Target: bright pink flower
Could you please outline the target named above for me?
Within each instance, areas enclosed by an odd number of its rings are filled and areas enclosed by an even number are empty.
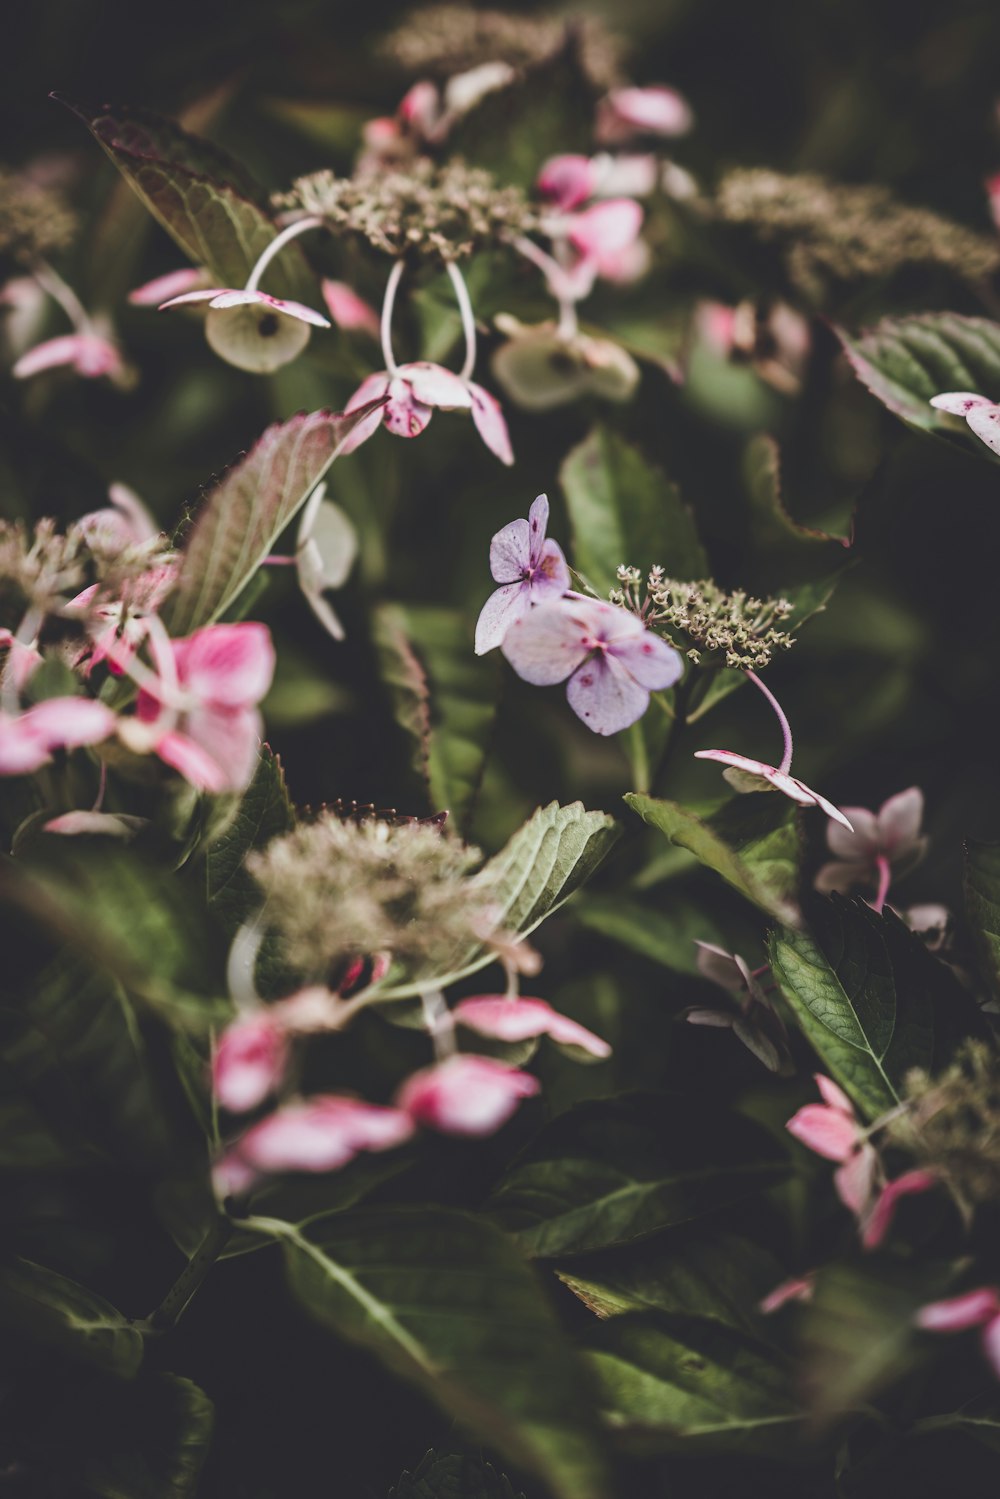
[[[582,1049],[601,1060],[611,1055],[611,1048],[604,1040],[573,1020],[560,1014],[543,1000],[526,997],[513,998],[489,995],[472,997],[461,1001],[452,1012],[454,1020],[481,1035],[507,1042],[515,1042],[546,1035],[558,1044]]]
[[[242,790],[250,782],[256,763],[263,722],[256,707],[268,690],[274,670],[274,653],[267,627],[256,622],[208,626],[187,638],[169,642],[172,661],[158,661],[162,695],[144,686],[138,697],[136,718],[120,724],[119,734],[131,748],[140,752],[151,750],[199,789],[214,793]]]
[[[237,1141],[233,1151],[238,1161],[255,1172],[270,1173],[285,1171],[321,1172],[339,1169],[363,1151],[384,1151],[405,1142],[413,1134],[413,1123],[405,1112],[344,1096],[324,1095],[285,1106],[258,1123]]]
[[[938,1179],[933,1172],[925,1170],[912,1170],[885,1184],[865,1218],[862,1227],[861,1239],[863,1247],[869,1250],[877,1248],[884,1242],[892,1223],[899,1200],[905,1196],[923,1193],[938,1185]]]
[[[827,844],[837,859],[822,866],[815,877],[815,887],[821,891],[846,891],[858,884],[871,884],[879,890],[878,909],[884,902],[892,869],[903,874],[919,862],[926,850],[927,839],[921,835],[924,800],[919,787],[912,787],[889,798],[876,813],[861,807],[845,807],[843,811],[853,825],[851,833],[835,823],[827,828]]]
[[[787,1280],[775,1287],[759,1304],[759,1311],[765,1315],[770,1315],[791,1301],[808,1301],[812,1299],[815,1287],[815,1277],[813,1272],[804,1276]]]
[[[12,373],[16,379],[28,378],[40,372],[58,367],[69,367],[84,378],[120,377],[125,374],[126,368],[119,349],[108,339],[94,332],[78,332],[59,336],[39,344],[22,355],[13,366]]]
[[[613,281],[633,279],[645,258],[637,248],[643,220],[643,210],[637,202],[627,197],[602,201],[573,215],[568,223],[567,236],[570,244],[585,262],[592,263],[600,276]]]
[[[87,674],[102,661],[107,661],[112,674],[119,675],[126,670],[129,661],[144,641],[150,629],[150,622],[167,598],[176,581],[176,566],[174,560],[167,560],[129,580],[120,599],[107,599],[97,602],[98,584],[91,585],[67,603],[65,611],[85,614],[90,625],[91,638],[73,664]]]
[[[281,1082],[286,1068],[288,1049],[283,1029],[274,1016],[265,1012],[237,1020],[223,1031],[216,1046],[212,1063],[213,1090],[218,1101],[228,1111],[241,1113],[257,1107]]]
[[[646,87],[625,87],[612,90],[599,103],[595,134],[602,143],[613,144],[644,134],[675,138],[691,129],[693,117],[690,107],[677,91],[660,84]]]
[[[695,757],[719,762],[731,768],[725,774],[726,780],[739,792],[778,790],[802,806],[816,805],[828,816],[853,833],[852,825],[841,810],[795,777],[775,767],[739,754],[724,750],[705,750],[695,752]]]
[[[590,159],[580,154],[565,154],[552,157],[544,164],[537,178],[537,187],[540,194],[557,208],[566,212],[578,207],[594,194],[595,174]]]
[[[650,691],[670,688],[683,673],[683,661],[677,651],[646,628],[638,617],[623,608],[592,599],[569,597],[540,604],[514,621],[504,636],[501,650],[520,677],[536,686],[552,685],[568,678],[567,698],[574,712],[595,732],[604,736],[621,731],[642,716],[648,706]]]
[[[954,415],[964,417],[970,429],[979,438],[996,454],[1000,455],[1000,406],[979,394],[967,392],[952,392],[936,395],[929,403],[938,409]]]
[[[384,371],[368,376],[346,405],[345,414],[388,395],[388,400],[353,430],[340,451],[348,453],[360,446],[383,424],[397,436],[412,438],[422,433],[428,424],[435,408],[447,410],[469,409],[478,432],[489,449],[507,466],[514,461],[508,432],[499,403],[481,386],[431,362],[421,361],[397,367],[394,373]]]
[[[528,612],[534,604],[559,597],[569,588],[569,573],[562,550],[554,540],[546,539],[549,508],[547,496],[539,495],[530,508],[528,518],[513,521],[494,535],[490,548],[490,566],[494,580],[502,585],[489,598],[481,611],[476,629],[475,650],[478,655],[500,646],[511,623]]]
[[[977,1326],[982,1328],[981,1335],[983,1350],[996,1376],[1000,1379],[1000,1291],[995,1287],[982,1287],[955,1297],[928,1304],[918,1310],[914,1319],[917,1326],[927,1331],[942,1332],[962,1331]]]
[[[207,289],[210,278],[207,271],[199,267],[184,267],[164,274],[134,289],[128,296],[129,303],[138,306],[161,306],[177,296],[197,290]]]
[[[396,1103],[415,1123],[447,1133],[468,1136],[485,1136],[493,1133],[509,1119],[522,1099],[536,1094],[541,1086],[532,1075],[512,1069],[493,1059],[475,1055],[456,1055],[412,1075],[398,1091]]]
[[[815,1080],[824,1100],[823,1105],[805,1105],[788,1121],[786,1128],[808,1148],[827,1159],[841,1163],[834,1175],[834,1183],[842,1202],[858,1217],[865,1213],[871,1200],[878,1165],[875,1149],[864,1136],[849,1098],[831,1079],[817,1073]]]
[[[378,340],[379,334],[379,316],[376,310],[355,292],[347,283],[325,278],[321,284],[322,294],[333,323],[347,331],[363,331]]]
[[[92,745],[101,742],[115,731],[116,717],[107,706],[92,699],[68,696],[46,700],[18,715],[0,713],[0,775],[31,773],[49,761],[54,751]]]

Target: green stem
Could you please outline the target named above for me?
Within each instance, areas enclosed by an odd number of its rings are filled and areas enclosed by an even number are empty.
[[[665,782],[671,759],[680,733],[685,726],[689,698],[695,674],[689,669],[688,674],[675,690],[673,716],[667,738],[657,764],[649,780],[650,790],[649,794],[654,797],[662,796]]]
[[[161,1333],[174,1327],[212,1268],[234,1231],[235,1226],[228,1218],[218,1217],[183,1271],[157,1308],[139,1324],[141,1330],[148,1333]]]

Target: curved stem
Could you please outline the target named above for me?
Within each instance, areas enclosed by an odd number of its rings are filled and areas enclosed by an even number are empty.
[[[38,283],[62,308],[78,333],[85,334],[93,332],[93,324],[77,294],[47,262],[39,261],[35,266],[33,272],[34,278]]]
[[[779,772],[785,774],[789,773],[792,761],[793,747],[792,735],[788,719],[774,695],[751,669],[744,674],[758,688],[768,701],[776,715],[782,730],[783,738],[783,753],[781,761],[777,768]]]
[[[384,295],[380,323],[380,339],[386,370],[391,377],[396,377],[399,368],[395,360],[391,340],[392,318],[396,295],[405,267],[404,261],[400,259],[395,262],[388,278]]]
[[[423,991],[420,996],[425,1023],[432,1040],[436,1062],[443,1062],[455,1053],[454,1024],[451,1014],[440,990]]]
[[[461,369],[459,378],[465,381],[471,377],[476,361],[476,333],[474,313],[465,280],[458,268],[452,261],[448,261],[445,266],[454,289],[461,317],[466,347],[465,358]]]
[[[256,291],[264,271],[274,258],[286,244],[308,230],[324,227],[324,220],[317,216],[311,216],[294,222],[279,233],[264,250],[251,271],[245,286],[246,291]]]
[[[157,1308],[139,1326],[147,1332],[162,1332],[174,1326],[206,1277],[234,1231],[234,1223],[220,1216],[215,1222],[179,1277]]]
[[[891,883],[892,875],[890,863],[885,855],[879,854],[876,858],[876,867],[878,875],[877,893],[872,907],[877,913],[881,913],[885,904]]]
[[[517,236],[511,241],[512,247],[542,271],[546,278],[548,289],[555,299],[559,309],[557,336],[567,342],[575,338],[578,332],[578,320],[575,300],[558,291],[560,280],[565,278],[565,272],[556,259],[550,255],[525,236]]]

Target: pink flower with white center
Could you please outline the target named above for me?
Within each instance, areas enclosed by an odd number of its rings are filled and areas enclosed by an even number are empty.
[[[536,998],[490,995],[472,997],[461,1001],[452,1012],[454,1021],[484,1036],[512,1043],[547,1035],[558,1045],[583,1050],[599,1060],[611,1055],[611,1047],[601,1038],[570,1018],[560,1014],[544,1001]]]
[[[537,497],[530,508],[527,520],[519,519],[510,523],[494,535],[490,548],[490,567],[494,580],[501,585],[489,598],[481,611],[476,629],[475,654],[482,654],[501,645],[507,630],[515,619],[522,617],[537,603],[562,596],[569,587],[569,572],[562,550],[556,541],[546,538],[549,509],[547,495]]]
[[[102,742],[114,732],[117,720],[111,709],[95,700],[81,697],[61,697],[44,700],[19,715],[0,711],[0,775],[28,774],[48,763],[56,750],[90,746]]]
[[[131,291],[127,299],[130,305],[159,307],[175,297],[198,290],[208,289],[210,282],[209,272],[199,267],[183,267],[157,277]]]
[[[713,944],[697,941],[698,955],[697,964],[700,975],[727,991],[736,1003],[737,1010],[695,1006],[684,1011],[684,1017],[690,1024],[731,1029],[736,1037],[770,1071],[786,1075],[791,1071],[791,1061],[785,1029],[770,1003],[758,977],[767,968],[754,972],[740,955],[728,953]]]
[[[643,135],[653,135],[668,138],[685,134],[693,125],[693,115],[689,105],[677,91],[664,85],[653,85],[645,87],[625,87],[612,90],[599,102],[595,134],[603,144],[615,144]]]
[[[548,686],[568,679],[566,696],[572,709],[595,734],[607,735],[619,732],[640,718],[648,706],[650,691],[667,689],[677,682],[683,671],[683,660],[673,647],[647,629],[638,617],[619,606],[576,596],[537,605],[512,623],[504,637],[501,650],[519,676],[533,685]]]
[[[163,640],[155,630],[149,636],[157,666],[157,677],[151,684],[144,681],[138,697],[136,717],[119,724],[119,735],[130,748],[140,753],[152,751],[198,789],[213,793],[244,790],[254,773],[263,724],[256,706],[268,691],[274,670],[274,652],[267,626],[255,622],[209,626],[182,640]]]
[[[823,1104],[805,1105],[789,1120],[786,1127],[801,1143],[825,1158],[840,1163],[834,1175],[834,1185],[841,1200],[857,1218],[867,1213],[872,1200],[878,1165],[876,1151],[864,1134],[849,1098],[830,1078],[817,1073],[815,1080],[824,1100]]]
[[[1000,1379],[1000,1290],[992,1285],[967,1292],[955,1297],[928,1304],[918,1310],[913,1320],[920,1329],[932,1332],[956,1332],[978,1327],[982,1329],[981,1338],[984,1352],[996,1376]]]
[[[44,371],[60,367],[68,367],[83,378],[102,378],[121,379],[127,376],[127,367],[119,349],[111,340],[93,330],[62,335],[44,342],[30,349],[19,358],[11,370],[15,378],[26,379]]]
[[[389,1150],[405,1142],[413,1134],[413,1122],[403,1110],[372,1104],[348,1096],[321,1095],[282,1107],[250,1128],[234,1145],[217,1167],[217,1174],[226,1188],[236,1179],[243,1190],[259,1175],[281,1172],[324,1172],[342,1168],[361,1152]]]
[[[951,392],[937,395],[929,403],[934,407],[953,415],[963,417],[971,430],[994,453],[1000,456],[1000,405],[979,394],[967,392]]]
[[[223,1108],[235,1113],[247,1112],[262,1103],[280,1084],[286,1070],[288,1047],[284,1032],[276,1017],[265,1012],[236,1020],[224,1030],[217,1043],[212,1060],[212,1080],[215,1097]]]
[[[363,332],[378,340],[380,326],[378,312],[354,291],[347,283],[325,278],[321,284],[322,294],[333,323],[344,330]]]
[[[857,885],[872,885],[877,891],[873,907],[879,912],[884,906],[893,874],[905,874],[923,858],[928,840],[920,834],[925,800],[919,787],[912,787],[889,798],[876,813],[861,807],[843,808],[854,829],[850,832],[835,824],[827,828],[827,844],[837,859],[820,867],[814,882],[816,890],[846,892]]]
[[[402,1085],[395,1102],[415,1123],[446,1133],[467,1136],[484,1136],[494,1133],[512,1116],[521,1100],[539,1093],[540,1083],[532,1075],[510,1068],[491,1058],[460,1053],[414,1074]]]

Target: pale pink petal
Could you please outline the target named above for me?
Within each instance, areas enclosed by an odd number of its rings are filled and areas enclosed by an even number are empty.
[[[643,627],[640,632],[628,638],[611,640],[608,647],[608,654],[624,667],[639,685],[649,690],[664,690],[674,685],[683,673],[683,661],[679,653],[663,639]]]
[[[203,703],[233,708],[255,706],[263,697],[271,685],[275,663],[275,655],[269,629],[256,621],[208,626],[181,640],[174,642],[174,651],[180,679],[185,688]]]
[[[880,851],[889,857],[907,852],[918,843],[924,814],[924,798],[920,787],[913,786],[889,798],[880,808],[877,820]],[[851,809],[844,809],[849,816]]]
[[[378,340],[380,330],[379,314],[346,283],[325,278],[321,284],[322,294],[333,321],[337,326],[349,331],[363,331]]]
[[[878,1163],[877,1155],[873,1147],[866,1141],[835,1171],[833,1179],[835,1189],[840,1200],[856,1217],[860,1218],[868,1212],[874,1190]]]
[[[211,303],[212,309],[223,309],[254,304],[263,305],[278,313],[317,327],[328,328],[332,325],[323,315],[308,307],[295,301],[280,299],[260,291],[242,290],[225,290],[217,295]]]
[[[982,1336],[983,1349],[995,1375],[1000,1379],[1000,1311],[984,1329]]]
[[[25,725],[24,718],[0,713],[0,775],[12,775],[29,774],[48,762],[51,757],[47,746],[37,732],[33,731],[30,725]]]
[[[52,819],[44,824],[44,831],[63,836],[108,836],[127,840],[134,837],[148,823],[148,819],[129,815],[78,810],[65,813]]]
[[[807,1275],[802,1277],[786,1280],[773,1289],[759,1304],[759,1309],[762,1314],[769,1315],[791,1301],[809,1301],[814,1293],[814,1275]]]
[[[389,390],[390,378],[384,371],[368,376],[350,398],[345,407],[345,415],[358,410],[373,401],[385,397]],[[377,407],[361,420],[342,443],[340,451],[344,454],[352,452],[371,436],[383,422],[385,415],[385,407]]]
[[[1000,1294],[996,1287],[981,1287],[951,1298],[943,1299],[926,1305],[919,1309],[914,1318],[917,1325],[925,1330],[946,1332],[961,1331],[993,1321],[1000,1313]]]
[[[617,256],[635,242],[641,230],[644,215],[641,207],[634,199],[620,198],[601,201],[573,217],[568,237],[574,248],[581,254],[595,261],[603,275],[605,265],[614,265]]]
[[[837,1109],[823,1105],[813,1104],[804,1106],[787,1122],[786,1127],[800,1142],[824,1158],[843,1162],[853,1154],[857,1140],[857,1125]]]
[[[934,1173],[926,1170],[913,1170],[886,1184],[876,1201],[864,1224],[861,1237],[863,1247],[869,1250],[879,1247],[883,1242],[891,1226],[899,1200],[905,1196],[923,1193],[938,1185],[938,1179]]]
[[[596,131],[599,140],[612,144],[636,134],[651,134],[672,137],[688,132],[693,122],[693,114],[685,99],[674,89],[661,85],[644,87],[625,87],[612,90],[599,104]]]
[[[843,811],[822,795],[795,778],[786,778],[793,780],[796,787],[803,793],[807,793],[815,805],[831,819],[845,828],[853,832],[852,824]],[[781,779],[780,774],[775,779],[775,785],[780,789],[785,790],[787,795],[794,794],[778,783]]]
[[[7,648],[8,654],[3,664],[3,674],[8,675],[19,692],[24,688],[33,673],[41,663],[43,658],[35,646],[21,641],[8,629],[0,629],[0,649]]]
[[[340,1168],[363,1150],[385,1150],[402,1143],[412,1135],[413,1126],[404,1111],[328,1095],[285,1107],[253,1127],[238,1143],[238,1151],[243,1160],[261,1171],[325,1171]]]
[[[49,749],[70,748],[98,743],[114,732],[117,720],[111,709],[96,700],[80,697],[60,697],[46,700],[29,709],[23,716],[24,723]]]
[[[820,867],[814,879],[814,888],[821,893],[828,893],[832,892],[847,893],[857,885],[870,883],[872,874],[870,862],[832,861]]]
[[[433,130],[441,110],[441,103],[438,89],[433,82],[422,80],[413,84],[404,96],[397,109],[397,116],[408,125],[414,128],[422,135],[426,135]]]
[[[493,579],[499,583],[520,582],[532,565],[530,520],[519,518],[509,523],[493,536],[490,547],[490,566]]]
[[[468,380],[467,387],[470,396],[473,421],[480,436],[487,447],[501,462],[508,466],[515,462],[507,425],[500,404],[490,393],[474,382]]]
[[[170,297],[160,305],[159,310],[165,310],[177,306],[212,302],[217,298],[226,294],[228,289],[222,288],[203,288]]]
[[[965,392],[950,392],[937,395],[930,400],[930,404],[937,409],[959,416],[965,417],[972,408],[979,407],[988,407],[994,404],[980,394]]]
[[[536,185],[541,195],[559,209],[567,211],[577,207],[593,194],[595,174],[590,161],[586,156],[575,154],[563,154],[552,157],[544,164],[537,178]]]
[[[649,703],[649,692],[609,653],[599,653],[579,666],[567,683],[567,699],[572,709],[593,732],[606,736],[625,729],[643,715]]]
[[[972,408],[966,415],[966,420],[971,430],[995,453],[1000,454],[1000,406],[991,404]]]
[[[401,378],[394,378],[389,385],[389,400],[384,409],[384,422],[389,431],[400,437],[414,438],[424,431],[432,416],[432,407],[417,400],[410,383]]]
[[[605,1058],[611,1054],[611,1047],[603,1040],[576,1022],[560,1014],[544,1001],[530,997],[510,998],[502,996],[477,996],[460,1001],[453,1012],[455,1020],[480,1034],[508,1042],[516,1042],[546,1034],[559,1044],[583,1048],[597,1058]]]
[[[875,813],[863,807],[845,807],[844,811],[854,830],[852,834],[837,824],[827,827],[826,834],[828,847],[838,858],[850,861],[865,859],[869,860],[878,852],[879,844],[878,820]]]
[[[39,372],[55,367],[71,365],[78,374],[88,378],[95,378],[119,371],[122,366],[120,354],[111,342],[91,334],[73,334],[61,336],[45,342],[26,352],[13,366],[12,373],[15,378],[28,378]]]
[[[445,409],[469,408],[472,404],[472,399],[467,385],[459,376],[439,365],[426,361],[418,361],[400,367],[399,377],[409,385],[416,400],[427,406]]]
[[[212,1064],[212,1078],[215,1095],[222,1107],[232,1112],[245,1112],[258,1106],[281,1082],[286,1067],[288,1050],[286,1040],[274,1016],[263,1014],[237,1020],[223,1031],[216,1046]]]
[[[218,794],[230,789],[228,774],[223,765],[191,738],[177,731],[171,731],[157,738],[154,751],[164,763],[176,770],[196,789],[214,794]]]
[[[509,1119],[522,1099],[538,1093],[540,1084],[529,1074],[508,1068],[494,1059],[472,1055],[456,1055],[443,1062],[414,1074],[404,1083],[397,1096],[397,1104],[416,1123],[447,1133],[470,1136],[491,1135]]]
[[[692,1007],[684,1012],[684,1018],[689,1023],[702,1026],[732,1029],[737,1018],[735,1012],[702,1007]]]
[[[256,769],[263,729],[261,717],[255,709],[230,709],[206,707],[190,711],[184,718],[185,737],[196,745],[215,763],[223,781],[214,788],[207,785],[203,788],[242,792],[249,783]],[[161,758],[167,759],[160,744],[156,749]]]
[[[848,1095],[828,1076],[821,1074],[814,1074],[814,1079],[824,1101],[829,1107],[839,1110],[852,1119],[856,1116],[854,1107]]]
[[[200,267],[186,267],[163,274],[136,288],[128,294],[128,302],[133,305],[142,306],[159,306],[176,297],[204,286],[207,273]]]
[[[485,603],[477,621],[475,637],[475,653],[481,655],[501,645],[511,624],[531,610],[531,587],[525,583],[510,583],[494,591]]]
[[[620,197],[634,198],[647,196],[656,190],[659,174],[659,164],[656,156],[650,152],[645,153],[617,154],[603,153],[590,161],[593,184],[592,195],[599,198]]]
[[[568,601],[542,603],[511,625],[504,638],[502,646],[503,654],[521,678],[537,686],[551,685],[566,679],[594,649],[595,641],[591,617],[586,605],[579,607]]]

